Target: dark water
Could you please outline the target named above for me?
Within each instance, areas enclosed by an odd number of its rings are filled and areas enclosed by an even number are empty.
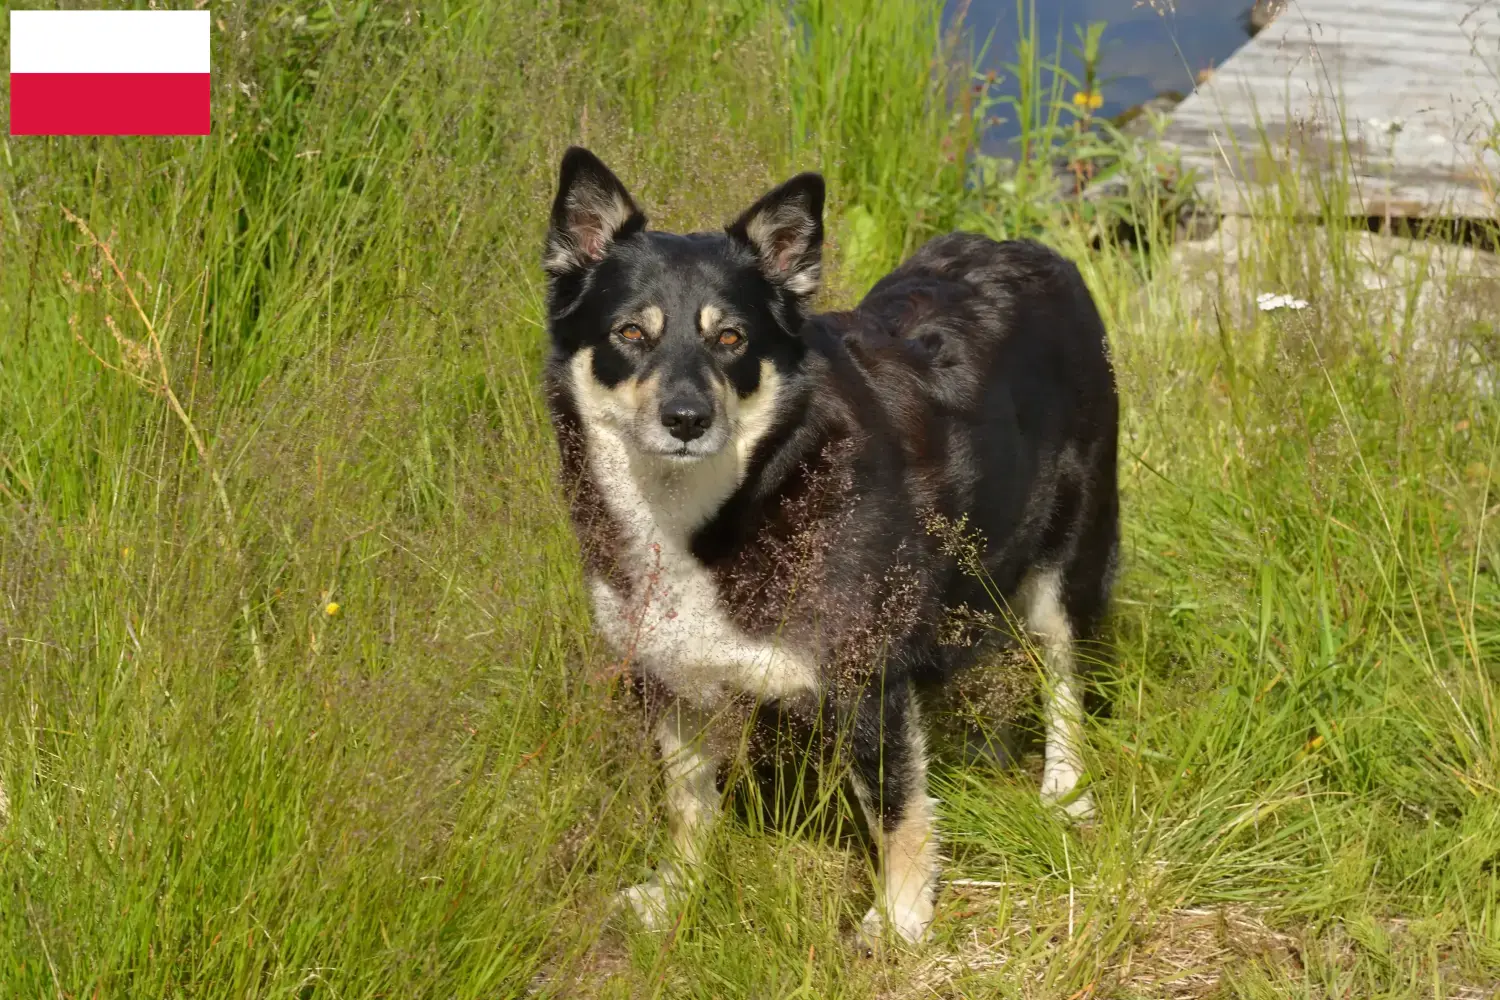
[[[1169,5],[1158,1],[1157,7],[1175,7],[1172,12],[1160,13],[1147,3],[1134,0],[1035,0],[1037,26],[1045,60],[1052,59],[1060,29],[1063,46],[1078,44],[1074,29],[1093,21],[1105,21],[1101,68],[1103,105],[1095,114],[1110,117],[1166,91],[1191,92],[1198,71],[1219,64],[1249,39],[1245,21],[1251,0],[1177,0]],[[1002,65],[1013,59],[1017,37],[1017,0],[945,0],[945,18],[949,24],[955,15],[966,8],[967,37],[977,46],[993,30],[982,68],[1003,72]],[[1005,138],[1014,127],[1007,124],[995,129],[987,146]],[[1064,48],[1063,67],[1081,75],[1081,66]],[[1010,90],[1009,81],[1001,81],[1001,89]]]

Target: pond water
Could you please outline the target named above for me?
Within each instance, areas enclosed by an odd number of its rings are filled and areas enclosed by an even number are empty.
[[[1110,117],[1166,91],[1191,92],[1197,72],[1220,64],[1248,40],[1247,17],[1251,0],[1157,0],[1155,7],[1146,0],[1035,0],[1037,28],[1045,59],[1051,60],[1060,31],[1063,46],[1077,45],[1075,30],[1097,20],[1107,23],[1103,38],[1101,68],[1103,105],[1095,114]],[[1013,60],[1018,33],[1017,0],[945,0],[945,23],[962,13],[967,37],[977,46],[993,31],[981,68],[1002,72],[1003,64]],[[1007,138],[1014,126],[1003,125],[992,131],[986,146]],[[1065,48],[1062,62],[1065,68],[1077,74],[1082,66]],[[1001,90],[1009,90],[1009,81],[1001,81]]]

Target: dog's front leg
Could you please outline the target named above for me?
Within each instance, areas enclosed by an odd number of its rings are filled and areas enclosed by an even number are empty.
[[[926,748],[915,699],[908,686],[892,691],[870,692],[857,709],[854,722],[852,784],[874,838],[880,865],[875,904],[861,921],[860,942],[867,950],[875,950],[886,924],[909,944],[923,940],[933,919],[938,869],[938,855],[934,818],[935,799],[928,797]]]
[[[666,809],[672,844],[672,857],[661,862],[650,879],[621,893],[646,928],[653,930],[665,929],[672,902],[687,890],[695,869],[700,866],[714,824],[720,812],[720,796],[717,785],[718,758],[709,752],[707,745],[708,716],[675,699],[665,709],[655,728],[655,738],[663,765]]]

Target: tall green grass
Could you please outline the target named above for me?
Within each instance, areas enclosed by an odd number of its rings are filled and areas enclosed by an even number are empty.
[[[724,996],[1449,995],[1492,985],[1499,956],[1500,761],[1494,704],[1500,624],[1495,517],[1494,305],[1486,288],[1448,280],[1442,307],[1374,309],[1343,227],[1317,237],[1268,206],[1232,293],[1195,305],[1215,276],[1181,268],[1162,246],[1093,249],[1088,217],[1018,185],[975,183],[962,164],[992,106],[952,100],[974,81],[926,3],[798,4],[605,2],[276,4],[215,9],[215,134],[207,139],[0,139],[0,787],[0,996]],[[937,769],[951,873],[932,950],[885,964],[855,960],[842,937],[868,903],[865,854],[833,836],[750,821],[726,826],[705,888],[670,935],[652,937],[608,916],[609,894],[642,875],[662,847],[646,739],[589,627],[536,379],[544,342],[538,250],[557,156],[577,140],[604,154],[663,227],[711,228],[795,169],[829,173],[837,301],[849,299],[928,234],[960,223],[998,234],[1040,231],[1078,260],[1109,321],[1126,413],[1122,450],[1127,546],[1112,661],[1100,670],[1115,709],[1091,734],[1101,821],[1077,833],[1046,814],[1026,776]],[[1254,290],[1295,291],[1314,306],[1284,315],[1241,308]],[[166,398],[127,284],[156,332],[180,415]],[[108,243],[124,283],[63,209]]]

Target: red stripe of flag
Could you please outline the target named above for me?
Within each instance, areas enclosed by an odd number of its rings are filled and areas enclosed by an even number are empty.
[[[210,131],[210,74],[189,73],[11,73],[10,135],[207,135]]]

